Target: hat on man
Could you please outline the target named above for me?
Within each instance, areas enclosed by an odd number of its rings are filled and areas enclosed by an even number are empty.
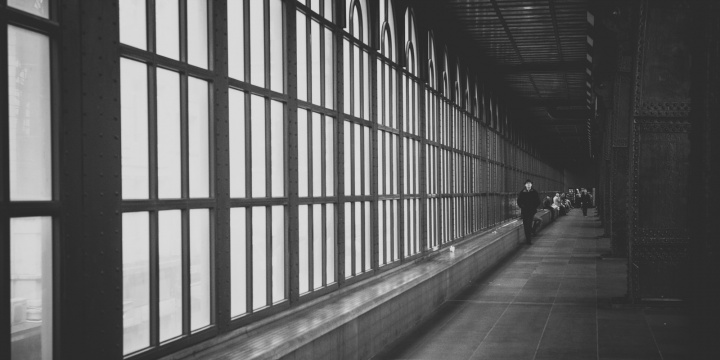
[[[528,178],[525,182],[525,184],[530,183],[532,184],[533,182],[529,179]]]

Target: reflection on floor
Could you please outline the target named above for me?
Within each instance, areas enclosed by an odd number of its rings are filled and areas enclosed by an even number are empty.
[[[587,217],[583,217],[581,210],[575,209],[541,231],[530,246],[525,245],[509,260],[486,277],[473,284],[467,291],[456,299],[446,303],[430,321],[378,358],[383,359],[590,359],[689,359],[690,320],[680,308],[648,308],[612,305],[611,300],[626,295],[626,260],[599,257],[610,252],[609,238],[602,238],[602,230],[594,209],[590,209]]]

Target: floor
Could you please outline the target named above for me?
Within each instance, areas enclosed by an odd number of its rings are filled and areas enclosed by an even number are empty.
[[[583,216],[580,209],[575,209],[539,232],[532,245],[525,245],[509,260],[484,278],[480,279],[456,299],[448,302],[426,323],[391,349],[380,355],[377,359],[573,359],[689,359],[689,319],[679,308],[647,308],[618,304],[617,298],[621,298],[625,293],[626,260],[600,256],[609,253],[610,246],[609,239],[601,237],[603,232],[594,209],[589,209],[587,218]]]

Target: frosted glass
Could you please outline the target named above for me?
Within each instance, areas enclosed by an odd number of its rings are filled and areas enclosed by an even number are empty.
[[[272,302],[276,303],[286,298],[285,293],[285,210],[284,206],[273,206],[272,209]]]
[[[309,170],[308,168],[309,164],[308,133],[308,124],[307,111],[303,109],[298,109],[298,173],[299,171],[298,185],[299,197],[305,197],[309,196],[309,191],[308,187],[309,179]]]
[[[51,360],[53,351],[53,246],[52,218],[47,217],[10,218],[10,266],[10,326],[11,338],[10,343],[12,359],[34,359]],[[37,336],[25,337],[21,332],[35,332]]]
[[[157,87],[163,91],[157,91],[157,118],[158,194],[158,198],[181,198],[181,152],[180,77],[178,73],[158,68],[157,73]]]
[[[251,83],[258,86],[265,87],[265,53],[264,12],[264,1],[250,1],[250,47],[248,48],[255,50],[250,52],[250,79]]]
[[[385,222],[385,212],[384,210],[386,201],[379,201],[378,206],[378,253],[379,265],[383,265],[387,263],[385,256],[386,239],[385,236],[385,226],[388,226]]]
[[[123,58],[121,62],[121,151],[123,199],[148,199],[149,166],[148,159],[148,102],[147,69],[146,64]]]
[[[360,95],[363,89],[363,85],[365,85],[361,83],[360,71],[361,67],[360,62],[360,51],[359,46],[353,45],[352,55],[352,59],[351,59],[353,66],[351,69],[352,75],[353,77],[351,85],[353,89],[353,99],[352,116],[360,117],[362,105],[360,102]]]
[[[392,200],[392,214],[393,212],[392,219],[393,225],[391,230],[392,242],[393,253],[392,260],[394,261],[399,259],[398,248],[398,204],[399,200]]]
[[[284,40],[283,33],[283,17],[282,6],[283,8],[282,0],[269,0],[270,24],[270,70],[271,88],[273,91],[282,92],[284,91],[284,63],[283,44]]]
[[[187,43],[188,63],[206,69],[208,68],[208,9],[207,0],[187,0]]]
[[[344,258],[345,266],[345,277],[349,278],[353,276],[352,271],[352,241],[353,237],[352,230],[352,215],[351,211],[352,207],[352,203],[344,203],[345,209],[344,208],[345,215],[345,237],[344,246],[345,260]]]
[[[156,32],[156,52],[160,55],[162,55],[179,61],[179,35],[180,29],[179,24],[179,0],[155,0]],[[163,88],[158,86],[159,90]]]
[[[210,239],[210,215],[208,209],[193,209],[189,211],[190,221],[190,284],[191,330],[196,330],[211,324],[210,323],[211,300],[212,296],[211,292]]]
[[[335,210],[333,204],[326,204],[326,275],[326,281],[328,285],[335,282],[335,218]]]
[[[246,144],[245,117],[245,93],[230,88],[229,93],[229,139],[230,195],[233,198],[246,197],[246,152],[245,148]]]
[[[323,285],[322,279],[323,275],[323,255],[322,251],[323,247],[323,229],[322,224],[323,216],[321,204],[313,204],[313,278],[313,289],[321,288]]]
[[[231,310],[231,316],[237,316],[247,313],[247,253],[246,248],[247,244],[246,239],[246,208],[232,208],[230,211],[230,250]]]
[[[120,42],[143,50],[147,50],[146,5],[146,0],[124,0],[119,2],[120,36]]]
[[[306,16],[298,10],[296,23],[297,37],[297,96],[299,100],[308,101],[307,93],[308,81],[307,56],[308,49],[307,46],[307,23]]]
[[[355,232],[352,240],[354,244],[355,250],[355,273],[359,274],[363,272],[363,266],[362,257],[363,253],[362,248],[362,237],[363,225],[362,216],[363,212],[362,207],[362,202],[354,202],[354,214]]]
[[[8,0],[7,5],[15,8],[43,18],[49,18],[49,5],[51,0],[46,1],[30,0]]]
[[[361,151],[361,136],[362,130],[360,124],[354,124],[354,133],[353,131],[354,139],[354,179],[355,183],[354,192],[355,195],[362,195],[362,178],[363,174],[362,170]]]
[[[228,22],[227,20],[228,32],[228,66],[229,76],[238,80],[245,81],[245,57],[244,22],[244,0],[233,0],[227,2]]]
[[[370,100],[369,102],[370,96],[369,92],[370,90],[370,85],[369,76],[370,78],[369,60],[370,60],[367,52],[363,51],[362,54],[363,64],[362,62],[363,80],[362,86],[363,94],[363,118],[370,121],[370,106],[369,108]],[[360,83],[358,81],[356,84]]]
[[[127,354],[150,346],[150,316],[149,307],[150,295],[149,232],[149,217],[147,212],[137,212],[133,213],[122,213],[122,244],[123,268],[123,354]]]
[[[352,195],[352,190],[351,186],[352,182],[351,165],[352,167],[351,158],[351,152],[350,148],[351,144],[351,136],[350,131],[351,127],[351,123],[347,121],[344,121],[344,195]]]
[[[322,128],[321,115],[317,113],[312,113],[312,157],[313,165],[312,176],[313,182],[312,189],[312,193],[314,197],[322,196],[322,164],[323,160],[322,153]]]
[[[386,134],[382,131],[378,131],[378,165],[377,169],[378,183],[378,194],[382,195],[385,194],[385,181],[384,177],[385,171],[385,152]]]
[[[255,95],[251,95],[251,141],[252,183],[252,197],[266,197],[266,148],[265,141],[266,121],[265,98]]]
[[[334,36],[331,30],[327,28],[324,28],[325,44],[324,50],[325,62],[325,70],[324,74],[325,86],[324,85],[325,93],[325,101],[324,106],[329,109],[334,109],[335,82],[334,81],[335,72],[334,51]],[[330,0],[326,0],[326,4],[330,3]],[[325,17],[331,18],[330,14]]]
[[[320,0],[310,0],[310,8],[314,11],[319,14],[321,13],[319,4],[320,2]]]
[[[210,160],[209,147],[209,95],[208,82],[190,77],[188,79],[188,137],[189,159],[189,190],[191,198],[202,197],[209,197]]]
[[[326,116],[325,119],[325,138],[326,138],[324,151],[326,168],[326,196],[334,196],[334,182],[335,168],[334,159],[335,151],[334,142],[335,128],[334,126],[335,122],[332,117]]]
[[[351,105],[350,101],[351,97],[351,66],[350,47],[348,39],[343,39],[343,53],[345,58],[343,60],[343,73],[344,95],[343,99],[344,103],[344,112],[347,114],[351,114]]]
[[[304,294],[310,290],[309,281],[309,229],[308,222],[309,218],[308,209],[308,205],[300,205],[298,210],[299,226],[298,232],[299,246],[299,290],[300,294]]]
[[[183,318],[182,307],[183,303],[182,294],[182,219],[180,210],[158,211],[158,224],[159,284],[159,338],[161,342],[173,338],[182,334],[182,322]]]
[[[364,269],[368,271],[371,267],[371,256],[372,252],[371,239],[372,232],[371,231],[371,215],[370,202],[364,202],[364,209],[365,215],[364,224],[365,228],[364,230],[365,256],[365,260]]]
[[[271,126],[270,130],[271,134],[271,168],[272,196],[276,197],[280,197],[284,196],[284,177],[285,173],[284,148],[285,144],[284,137],[284,107],[283,103],[273,100],[271,103]]]
[[[391,136],[392,141],[391,142],[391,159],[393,159],[392,166],[391,165],[392,171],[392,194],[398,194],[398,183],[397,185],[398,177],[398,165],[397,163],[398,155],[397,151],[398,147],[398,136],[393,134]]]
[[[267,211],[265,207],[252,207],[252,267],[253,271],[252,278],[252,288],[253,310],[259,309],[268,305],[267,290],[267,235]]]
[[[333,17],[333,13],[332,8],[333,0],[324,0],[324,14],[323,14],[325,18],[332,21]]]
[[[50,59],[50,49],[48,37],[31,31],[8,25],[8,116],[10,191],[10,200],[52,200],[52,139]]]
[[[370,127],[363,127],[364,133],[364,167],[364,195],[370,195],[370,151]]]
[[[322,98],[321,79],[321,49],[320,38],[321,32],[319,23],[313,20],[311,23],[311,64],[312,92],[311,90],[312,98],[312,104],[321,105]]]

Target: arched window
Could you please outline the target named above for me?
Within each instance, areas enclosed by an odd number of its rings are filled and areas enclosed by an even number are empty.
[[[431,88],[437,90],[436,66],[435,53],[434,38],[432,32],[428,32],[428,83]]]

